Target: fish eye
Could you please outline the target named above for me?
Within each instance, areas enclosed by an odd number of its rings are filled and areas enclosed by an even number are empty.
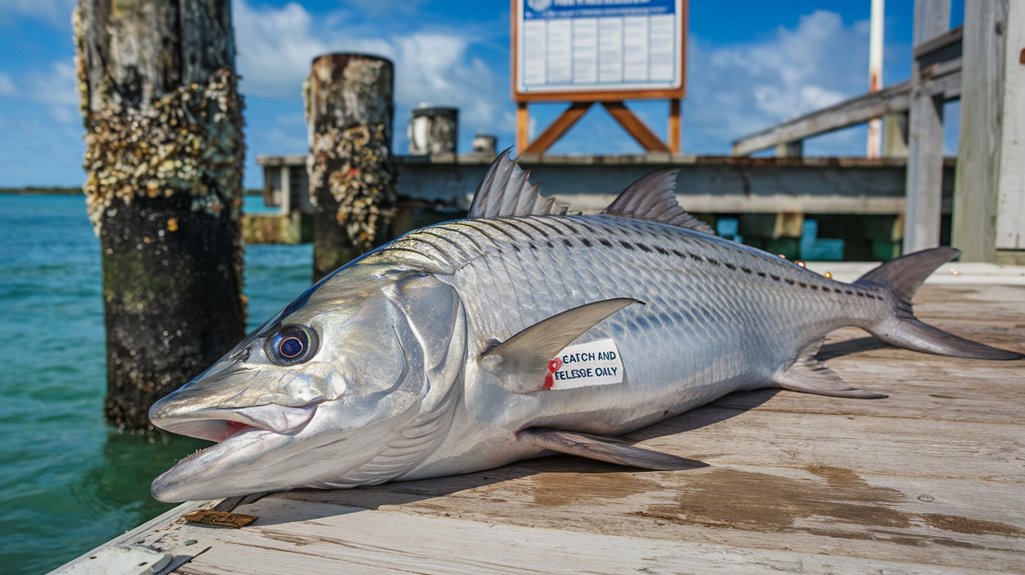
[[[293,365],[307,361],[315,355],[318,345],[318,340],[315,331],[306,326],[298,325],[285,325],[266,340],[266,348],[267,356],[276,364],[284,366]]]

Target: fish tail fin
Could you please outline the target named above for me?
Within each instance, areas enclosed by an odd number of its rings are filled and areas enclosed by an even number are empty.
[[[1025,355],[993,347],[957,336],[920,321],[913,313],[911,301],[915,293],[929,275],[940,266],[956,257],[961,252],[951,247],[940,247],[920,251],[897,258],[870,271],[857,280],[854,284],[888,291],[894,304],[892,310],[872,324],[864,326],[876,337],[895,346],[928,353],[966,358],[1003,360],[1024,359]]]

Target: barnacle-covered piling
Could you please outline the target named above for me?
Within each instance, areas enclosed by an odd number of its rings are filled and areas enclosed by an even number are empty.
[[[148,428],[147,409],[155,401],[203,370],[244,336],[244,303],[242,293],[242,246],[239,228],[244,150],[242,108],[234,66],[234,43],[229,0],[191,0],[187,2],[149,2],[145,0],[80,0],[74,16],[78,80],[86,137],[84,189],[89,217],[101,242],[107,339],[108,390],[104,412],[111,423],[127,430]]]
[[[393,109],[393,65],[388,59],[362,54],[326,54],[313,59],[311,72],[304,86],[304,95],[310,145],[308,160],[310,195],[317,205],[313,220],[314,254],[314,281],[318,280],[339,266],[389,239],[391,221],[394,215],[396,171],[391,156]]]

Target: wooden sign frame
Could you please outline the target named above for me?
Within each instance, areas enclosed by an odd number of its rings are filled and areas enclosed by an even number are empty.
[[[520,92],[519,39],[520,7],[525,0],[510,0],[511,40],[511,74],[513,99],[517,104],[517,149],[520,154],[542,154],[583,117],[593,104],[600,103],[621,126],[648,152],[679,153],[681,128],[680,114],[681,102],[686,93],[686,49],[688,0],[676,0],[681,24],[679,37],[680,63],[679,85],[671,88],[616,88],[533,92]],[[649,129],[625,104],[626,99],[669,99],[668,143],[664,142]],[[569,102],[570,106],[533,142],[529,142],[528,132],[529,120],[528,104],[537,102]]]

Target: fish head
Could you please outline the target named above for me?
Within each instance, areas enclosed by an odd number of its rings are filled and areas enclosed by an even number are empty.
[[[432,414],[444,404],[461,372],[465,333],[462,307],[453,288],[430,275],[366,265],[346,269],[317,284],[221,358],[213,366],[152,406],[149,413],[153,425],[171,432],[219,442],[184,459],[154,480],[151,492],[156,499],[169,502],[213,498],[302,487],[324,487],[353,484],[352,474],[372,460],[388,454],[389,444],[402,439],[401,433]],[[383,482],[400,474],[417,461],[417,450],[404,446],[405,460],[375,465],[378,475],[363,471],[360,483]],[[425,455],[435,437],[423,432],[418,435]]]

